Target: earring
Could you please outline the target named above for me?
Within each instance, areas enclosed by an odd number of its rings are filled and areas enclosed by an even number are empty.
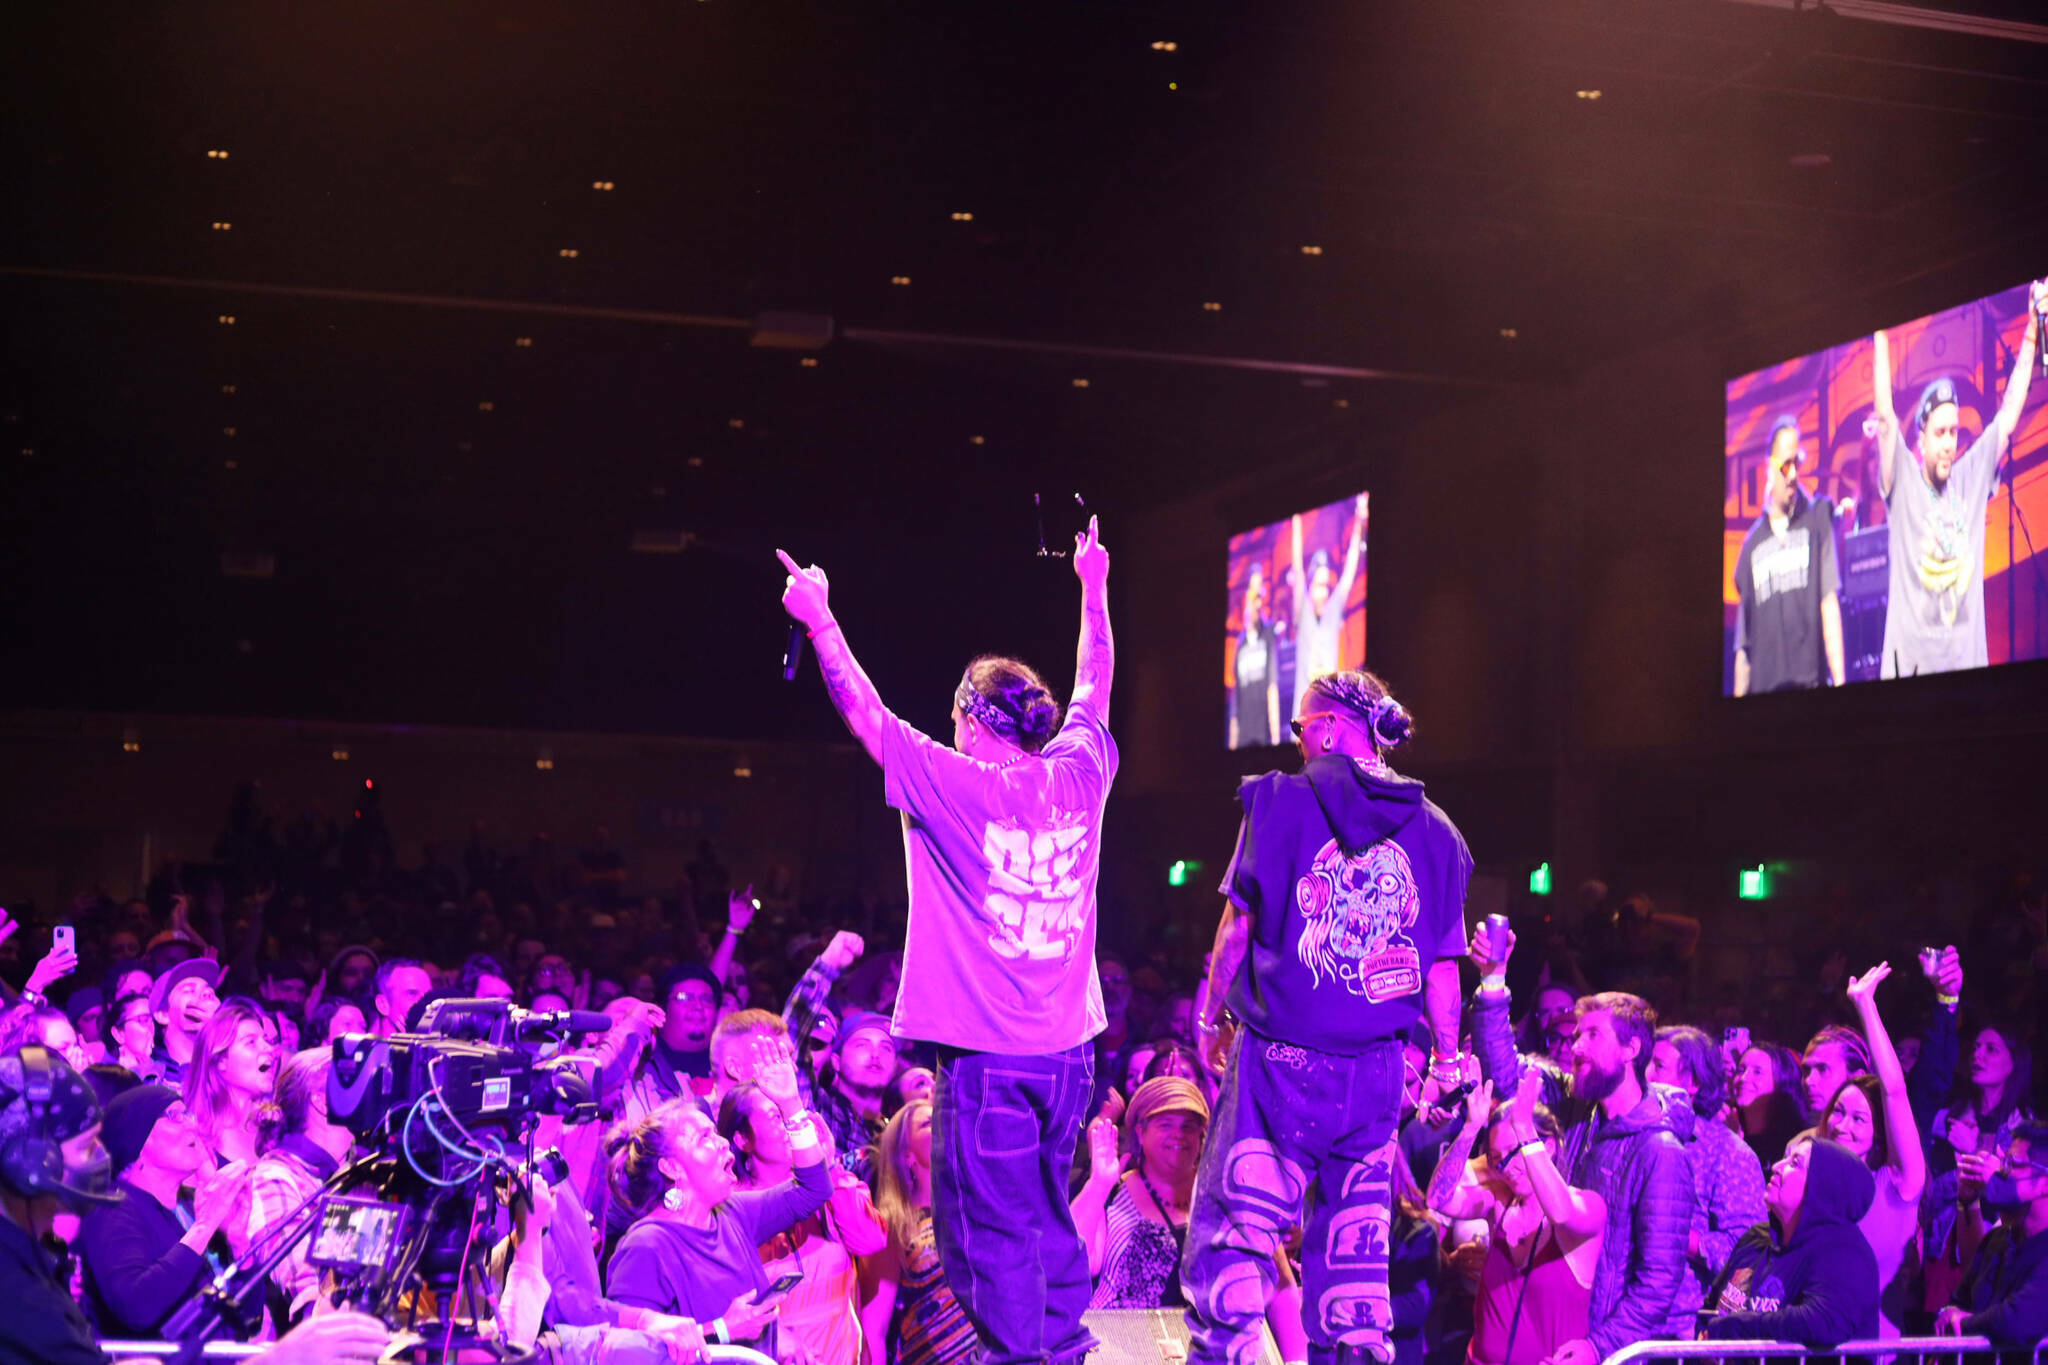
[[[676,1212],[681,1210],[685,1202],[684,1192],[679,1188],[672,1187],[663,1194],[662,1201],[664,1208],[671,1212]]]
[[[1333,742],[1333,736],[1326,735],[1322,745],[1323,750],[1327,752],[1332,748]]]

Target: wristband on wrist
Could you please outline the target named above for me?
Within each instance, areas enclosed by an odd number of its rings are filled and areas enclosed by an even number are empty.
[[[1507,994],[1506,976],[1504,972],[1493,973],[1482,974],[1479,987],[1480,991],[1487,994]]]
[[[823,628],[807,632],[809,638],[815,641],[824,635],[840,629],[836,621],[827,623]]]
[[[44,1007],[48,1005],[47,999],[41,991],[29,986],[22,989],[20,996],[22,1001],[38,1007]]]
[[[731,1339],[730,1333],[724,1318],[720,1317],[713,1320],[710,1326],[720,1344],[731,1344]]]
[[[1959,1003],[1960,995],[1950,995],[1942,994],[1937,989],[1936,1000],[1939,1005],[1949,1008],[1955,1008]]]
[[[1533,1138],[1522,1143],[1517,1149],[1519,1153],[1525,1157],[1541,1154],[1544,1150],[1541,1140]]]

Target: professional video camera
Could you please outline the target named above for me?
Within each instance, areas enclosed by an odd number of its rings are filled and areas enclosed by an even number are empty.
[[[342,1301],[380,1316],[395,1329],[416,1329],[451,1346],[491,1347],[476,1329],[489,1314],[486,1264],[502,1199],[519,1197],[535,1176],[558,1184],[568,1172],[558,1150],[531,1151],[535,1120],[550,1114],[578,1123],[595,1117],[596,1105],[577,1058],[540,1056],[543,1050],[576,1034],[605,1031],[612,1022],[605,1014],[581,1011],[531,1013],[503,1000],[446,999],[428,1005],[417,1032],[391,1036],[347,1035],[335,1040],[327,1094],[329,1118],[355,1132],[365,1153],[271,1231],[192,1305],[191,1321],[171,1323],[189,1334],[232,1321],[247,1331],[261,1315],[260,1286],[292,1247],[310,1237],[308,1259],[335,1276]],[[438,1322],[427,1321],[427,1291]]]

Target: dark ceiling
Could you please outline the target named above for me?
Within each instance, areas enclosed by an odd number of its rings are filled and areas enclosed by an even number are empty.
[[[1024,648],[1061,675],[1073,595],[1059,565],[1034,559],[1033,491],[1119,513],[1260,466],[1373,459],[1414,422],[1491,384],[1557,382],[1627,348],[1693,334],[1740,369],[2024,278],[2047,240],[2048,46],[1714,1],[1127,5],[686,0],[589,5],[464,3],[13,5],[0,18],[10,109],[0,134],[1,421],[7,704],[756,735],[830,732],[823,709],[779,690],[776,542],[833,568],[852,635],[887,694],[944,702],[949,672],[972,649]],[[830,315],[839,337],[817,351],[749,347],[749,321],[768,309]],[[682,554],[631,554],[635,532],[688,533]],[[1281,369],[1195,364],[1194,356],[1282,361]]]

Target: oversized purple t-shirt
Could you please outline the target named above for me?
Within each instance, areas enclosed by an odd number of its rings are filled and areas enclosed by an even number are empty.
[[[882,758],[888,803],[902,813],[910,903],[901,983],[892,1023],[897,1035],[1010,1056],[1063,1052],[1096,1036],[1106,1023],[1094,958],[1102,815],[1119,758],[1105,722],[1086,699],[1071,705],[1060,733],[1038,754],[1003,765],[978,762],[934,741],[892,715],[882,730]]]

